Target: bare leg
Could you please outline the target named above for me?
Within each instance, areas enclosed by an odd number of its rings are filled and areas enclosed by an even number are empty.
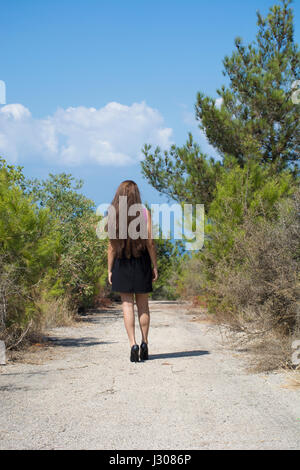
[[[123,310],[124,322],[128,337],[130,343],[130,347],[131,347],[136,344],[135,335],[135,328],[134,305],[134,301],[133,294],[129,293],[121,293],[122,306]]]
[[[148,300],[148,295],[147,293],[145,294],[135,294],[136,296],[136,301],[138,312],[139,323],[142,335],[142,341],[148,344],[148,336],[150,321],[150,316]]]

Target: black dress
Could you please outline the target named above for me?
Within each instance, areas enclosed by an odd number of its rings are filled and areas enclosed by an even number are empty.
[[[151,259],[147,249],[138,257],[131,256],[129,259],[125,257],[119,258],[115,258],[112,269],[112,291],[123,293],[148,293],[153,291],[152,284],[152,276]]]

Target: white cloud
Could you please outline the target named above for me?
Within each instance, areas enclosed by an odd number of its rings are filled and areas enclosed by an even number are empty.
[[[215,104],[218,110],[219,109],[220,109],[223,103],[223,99],[224,98],[220,97],[215,100]]]
[[[20,104],[8,104],[10,105],[3,106],[0,110],[0,111],[5,117],[10,118],[10,117],[14,119],[15,120],[19,120],[23,118],[30,117],[31,115],[30,111],[22,105]]]
[[[160,146],[164,149],[171,145],[172,129],[165,127],[163,118],[159,111],[150,107],[144,101],[127,106],[113,101],[101,108],[72,107],[65,109],[59,108],[54,114],[42,119],[34,119],[28,109],[21,104],[10,104],[0,108],[0,155],[12,162],[22,162],[26,159],[42,159],[48,161],[70,165],[78,165],[92,163],[103,165],[123,165],[137,162],[142,158],[141,149],[144,143],[149,143]]]

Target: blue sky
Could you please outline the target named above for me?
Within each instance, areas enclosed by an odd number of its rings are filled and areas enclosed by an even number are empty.
[[[185,142],[190,129],[206,153],[215,155],[199,132],[193,117],[195,98],[198,90],[217,98],[215,90],[227,81],[222,74],[222,59],[233,50],[234,38],[239,35],[248,43],[256,36],[256,10],[266,13],[277,0],[213,0],[209,1],[199,0],[122,0],[3,0],[1,4],[0,55],[0,79],[6,82],[6,105],[0,105],[3,118],[0,122],[0,154],[9,161],[23,165],[26,175],[33,177],[46,177],[49,172],[68,172],[85,180],[84,192],[98,204],[110,201],[117,186],[124,179],[134,179],[140,186],[144,199],[150,203],[163,201],[141,176],[139,160],[141,146],[146,142],[166,148],[173,142],[179,145]],[[299,44],[300,2],[294,2],[296,37]]]

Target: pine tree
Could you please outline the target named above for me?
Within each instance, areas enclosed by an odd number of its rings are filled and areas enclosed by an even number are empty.
[[[292,1],[284,0],[281,5],[274,5],[265,19],[257,12],[258,35],[255,42],[245,47],[240,37],[235,40],[236,49],[230,57],[226,56],[224,60],[224,75],[229,77],[229,86],[216,90],[223,103],[220,108],[216,106],[216,100],[199,92],[195,106],[196,116],[211,145],[216,148],[221,157],[220,163],[202,153],[199,145],[194,142],[191,133],[184,147],[173,145],[170,150],[162,153],[159,147],[151,151],[151,145],[145,145],[143,151],[145,158],[141,163],[143,175],[153,187],[173,200],[204,203],[207,212],[212,201],[217,182],[224,168],[230,168],[234,160],[242,167],[250,160],[268,168],[270,173],[279,173],[285,169],[297,174],[297,161],[300,151],[300,106],[292,101],[293,85],[300,77],[300,54],[298,46],[294,40],[293,12],[289,6]]]
[[[258,32],[256,41],[247,46],[243,45],[241,37],[236,38],[235,43],[236,48],[231,57],[226,56],[223,62],[225,70],[224,75],[229,77],[230,83],[229,87],[222,86],[217,92],[222,99],[222,105],[220,109],[216,107],[214,99],[207,97],[202,93],[197,93],[196,116],[200,121],[200,127],[204,130],[209,141],[222,154],[229,154],[236,157],[242,167],[248,159],[255,159],[259,162],[270,164],[277,173],[288,167],[295,169],[300,152],[300,109],[298,104],[293,103],[292,97],[293,89],[293,83],[300,78],[300,51],[294,40],[293,13],[289,5],[292,0],[284,0],[281,6],[277,5],[273,6],[265,19],[258,11]]]

